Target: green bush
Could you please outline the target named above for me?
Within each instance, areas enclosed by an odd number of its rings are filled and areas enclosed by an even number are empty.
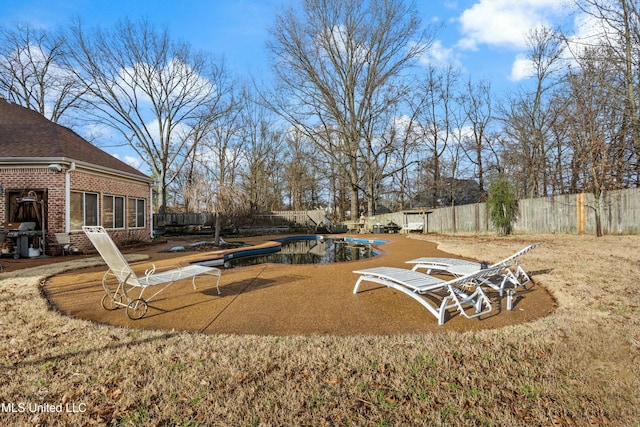
[[[507,235],[511,233],[513,223],[517,220],[519,213],[518,201],[516,197],[515,188],[502,176],[490,186],[488,197],[486,204],[492,224],[495,226],[502,235]]]

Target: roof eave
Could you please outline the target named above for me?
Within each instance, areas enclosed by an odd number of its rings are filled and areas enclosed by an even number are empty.
[[[66,158],[68,157],[5,157],[0,159],[0,165],[10,165],[14,166],[27,165],[44,165],[59,164],[69,169],[74,162],[77,167],[115,176],[124,176],[139,181],[149,183],[153,183],[153,179],[141,173],[137,174],[96,165],[87,162]]]

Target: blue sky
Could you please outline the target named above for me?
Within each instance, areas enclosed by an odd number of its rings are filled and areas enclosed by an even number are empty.
[[[224,56],[228,68],[238,77],[263,75],[270,72],[265,44],[276,13],[290,5],[297,4],[297,0],[102,0],[0,0],[0,25],[10,25],[15,22],[28,22],[36,26],[47,28],[66,25],[74,17],[80,17],[87,26],[109,26],[125,16],[134,19],[144,17],[159,25],[167,25],[173,37],[187,41],[196,48]],[[475,80],[488,80],[498,95],[510,91],[526,80],[526,62],[522,60],[526,50],[525,36],[529,30],[542,24],[555,28],[562,27],[570,34],[579,33],[580,16],[575,16],[571,0],[415,0],[416,5],[424,23],[445,23],[426,61],[455,64]]]

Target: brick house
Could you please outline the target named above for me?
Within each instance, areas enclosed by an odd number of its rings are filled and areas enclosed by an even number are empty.
[[[101,225],[108,229],[114,241],[121,243],[125,241],[149,241],[151,234],[151,191],[152,179],[134,168],[94,146],[69,129],[49,121],[38,113],[0,98],[0,224],[5,223],[5,232],[8,225],[28,220],[36,222],[36,230],[41,230],[44,224],[46,238],[44,247],[48,256],[60,251],[55,233],[65,233],[69,234],[74,247],[92,252],[93,248],[81,229],[82,225]],[[35,248],[43,248],[39,233],[30,244]],[[37,202],[25,203],[33,199]]]

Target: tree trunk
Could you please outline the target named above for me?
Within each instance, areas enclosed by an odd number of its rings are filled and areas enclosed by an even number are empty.
[[[602,209],[602,191],[598,191],[594,193],[595,201],[595,205],[594,209],[595,213],[596,231],[596,236],[601,238],[603,234],[602,231],[601,215]]]
[[[165,172],[160,170],[158,179],[159,177],[158,186],[159,184],[157,200],[158,209],[158,213],[163,214],[167,213],[166,212],[167,188],[165,181]]]
[[[368,179],[368,194],[367,198],[368,208],[368,217],[374,216],[376,212],[375,199],[375,185],[374,178],[370,172]]]
[[[351,212],[350,219],[353,221],[357,221],[359,217],[359,210],[358,195],[359,195],[357,187],[352,185],[351,192],[351,202],[350,204],[351,208]]]
[[[359,199],[358,176],[357,165],[353,164],[351,168],[351,204],[351,213],[350,217],[352,221],[358,220],[359,216]]]
[[[214,228],[215,226],[214,235],[214,239],[215,245],[219,245],[220,244],[220,240],[221,220],[221,216],[217,211],[215,214]]]

